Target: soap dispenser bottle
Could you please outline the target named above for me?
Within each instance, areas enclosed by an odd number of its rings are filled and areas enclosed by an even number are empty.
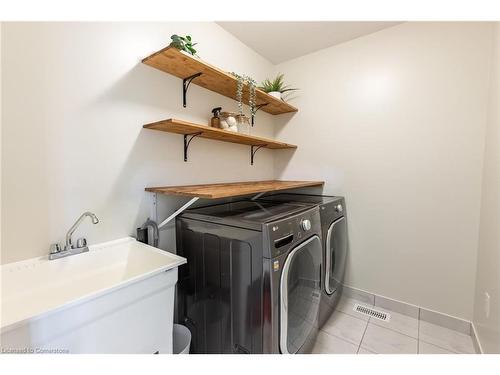
[[[220,113],[222,109],[222,107],[217,107],[212,109],[213,116],[211,119],[210,125],[213,127],[218,128],[220,128]]]

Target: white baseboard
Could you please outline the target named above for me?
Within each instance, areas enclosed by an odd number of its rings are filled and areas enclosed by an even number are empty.
[[[475,341],[479,342],[477,335],[473,331],[473,327],[471,322],[466,320],[443,313],[405,302],[397,300],[346,285],[344,285],[344,295],[361,301],[365,303],[373,305],[415,318],[472,336]]]

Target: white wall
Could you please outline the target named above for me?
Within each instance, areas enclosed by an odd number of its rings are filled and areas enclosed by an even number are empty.
[[[491,45],[491,24],[481,23],[407,23],[306,56],[275,67],[213,23],[115,23],[4,23],[1,35],[2,91],[2,264],[47,253],[50,242],[62,241],[66,230],[83,210],[94,210],[102,222],[96,227],[86,222],[81,231],[92,243],[132,234],[151,212],[144,186],[272,178],[325,179],[327,193],[347,196],[351,250],[346,281],[349,285],[468,319],[472,317],[481,185]],[[219,105],[235,110],[236,102],[193,85],[188,95],[188,109],[181,108],[181,80],[141,64],[140,59],[167,44],[172,33],[190,33],[200,42],[199,53],[203,59],[228,70],[248,73],[260,81],[275,70],[285,72],[288,81],[302,90],[294,103],[300,108],[298,114],[273,117],[260,111],[255,133],[300,145],[296,151],[259,151],[254,167],[249,165],[248,147],[198,139],[193,140],[188,163],[182,161],[182,136],[143,130],[142,123],[173,117],[196,121],[207,121],[212,107]],[[488,146],[484,181],[494,178],[495,146]],[[172,197],[162,197],[161,217],[186,200]],[[486,243],[488,225],[498,219],[498,213],[488,214],[483,207],[483,221],[481,243]],[[486,281],[478,280],[478,294],[498,281],[492,276]],[[173,230],[163,234],[163,249],[172,246]],[[490,264],[494,253],[487,251],[480,255],[480,264]]]
[[[500,225],[500,23],[497,22],[494,29],[490,95],[483,171],[482,192],[477,270],[476,289],[474,308],[474,322],[483,351],[487,353],[500,353],[500,235],[499,231]],[[490,294],[490,309],[489,316],[486,316],[485,305],[485,293]]]
[[[0,22],[0,167],[2,164],[2,121],[3,117],[2,116],[2,32],[3,24],[4,23]],[[0,260],[1,262],[2,236],[2,218],[0,213]],[[2,207],[2,174],[0,170],[0,207]],[[1,296],[1,290],[0,293]]]
[[[287,81],[302,89],[294,103],[300,110],[287,124],[277,128],[276,137],[300,145],[296,152],[276,155],[275,173],[282,178],[322,179],[326,181],[325,193],[346,195],[349,220],[350,250],[346,281],[351,286],[467,319],[472,317],[481,184],[481,174],[485,129],[489,62],[491,46],[491,23],[415,23],[403,24],[278,65],[276,70],[285,73]]]
[[[86,210],[94,211],[102,221],[95,227],[86,221],[78,234],[87,234],[90,243],[134,234],[150,213],[148,194],[144,192],[144,187],[205,182],[269,179],[273,177],[273,156],[269,150],[259,150],[254,167],[249,164],[249,147],[198,139],[191,143],[188,164],[183,161],[182,136],[141,129],[144,123],[172,117],[203,122],[209,121],[211,108],[221,105],[226,109],[237,110],[236,102],[192,84],[188,96],[188,108],[182,109],[181,80],[140,63],[141,59],[168,44],[172,33],[190,34],[199,42],[198,53],[205,60],[227,70],[249,74],[260,81],[274,69],[271,64],[214,23],[4,23],[2,35],[2,87],[3,91],[2,136],[2,264],[46,254],[51,243],[63,240],[65,233],[80,213]],[[273,117],[259,111],[255,134],[267,136],[273,135]],[[186,200],[169,198],[166,202],[171,211]]]

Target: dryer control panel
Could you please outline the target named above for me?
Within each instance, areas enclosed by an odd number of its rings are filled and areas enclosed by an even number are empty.
[[[304,211],[278,221],[265,224],[263,240],[264,241],[264,256],[271,258],[279,256],[289,251],[299,243],[315,235],[321,236],[320,216],[318,207],[312,207]]]

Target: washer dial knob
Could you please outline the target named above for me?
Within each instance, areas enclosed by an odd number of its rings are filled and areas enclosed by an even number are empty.
[[[311,221],[308,219],[303,219],[300,223],[301,228],[305,231],[307,231],[311,229]]]
[[[335,206],[335,210],[340,213],[343,212],[343,206],[340,204],[339,204]]]

